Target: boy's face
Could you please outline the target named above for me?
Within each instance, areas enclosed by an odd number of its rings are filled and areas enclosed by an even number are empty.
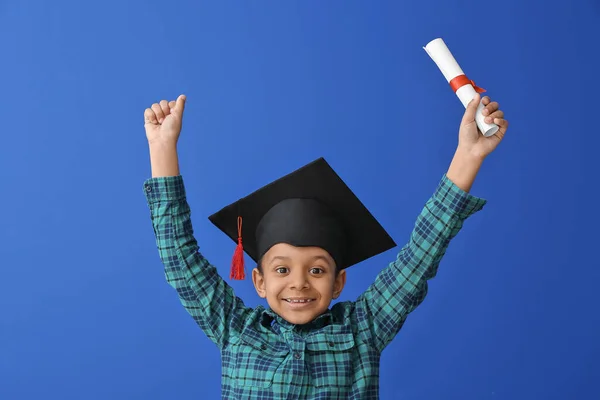
[[[341,270],[336,277],[336,269],[335,262],[325,250],[315,247],[296,247],[282,243],[274,246],[263,256],[261,264],[262,274],[256,267],[253,271],[253,282],[260,297],[266,298],[269,305],[277,314],[292,324],[304,324],[313,320],[327,310],[332,300],[338,298],[346,281],[345,270]]]

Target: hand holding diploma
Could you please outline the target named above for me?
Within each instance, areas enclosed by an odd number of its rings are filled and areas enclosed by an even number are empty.
[[[428,43],[424,48],[427,53],[436,64],[442,73],[452,89],[462,103],[465,108],[477,93],[483,93],[485,90],[476,86],[474,82],[467,77],[444,42],[441,38],[437,38]],[[498,126],[492,122],[489,123],[485,121],[484,117],[481,113],[483,110],[483,104],[479,104],[478,112],[476,116],[477,125],[484,136],[492,136],[497,132]]]
[[[494,150],[504,137],[508,127],[508,121],[504,119],[504,112],[500,110],[498,102],[494,102],[487,96],[481,98],[480,94],[476,93],[472,101],[468,103],[460,125],[458,147],[462,152],[482,160]],[[485,123],[495,123],[498,127],[496,133],[490,136],[484,136],[478,128],[476,117],[477,113],[481,115]]]
[[[476,157],[483,159],[494,150],[504,136],[508,127],[508,121],[504,120],[504,115],[497,102],[492,102],[488,96],[481,98],[480,93],[486,92],[466,76],[441,38],[437,38],[426,45],[424,49],[436,64],[446,79],[448,83],[466,109],[461,123],[459,135],[459,148]]]

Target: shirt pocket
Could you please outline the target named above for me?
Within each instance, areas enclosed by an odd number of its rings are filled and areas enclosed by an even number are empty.
[[[352,333],[329,333],[316,335],[307,340],[306,346],[312,381],[315,387],[346,387],[350,386],[353,380],[354,370],[354,353],[356,349],[354,337]]]
[[[248,335],[246,332],[236,346],[235,356],[235,379],[236,385],[243,387],[248,387],[267,388],[273,385],[274,380],[283,364],[290,351],[288,346],[281,342],[270,343],[260,336]]]

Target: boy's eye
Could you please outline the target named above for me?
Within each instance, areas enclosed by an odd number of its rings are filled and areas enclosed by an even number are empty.
[[[324,273],[324,270],[322,268],[318,267],[314,267],[311,269],[311,273],[316,274],[320,274]]]
[[[287,272],[287,268],[285,267],[279,267],[275,269],[276,272],[280,274],[283,274]]]

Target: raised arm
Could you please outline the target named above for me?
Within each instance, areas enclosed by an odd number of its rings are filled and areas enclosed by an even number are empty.
[[[226,345],[232,334],[237,334],[243,324],[244,316],[251,312],[234,293],[232,288],[221,278],[216,269],[201,255],[193,230],[191,220],[191,211],[186,199],[184,183],[179,171],[177,152],[177,142],[181,128],[185,97],[181,96],[176,101],[156,103],[145,111],[145,127],[149,145],[152,174],[152,178],[144,182],[145,195],[151,212],[152,224],[160,257],[165,267],[165,275],[168,282],[176,291],[183,306],[209,338],[220,348]]]
[[[498,103],[492,102],[487,97],[482,100],[486,107],[483,112],[501,127],[495,136],[484,138],[478,130],[474,119],[479,97],[466,108],[459,134],[459,144],[449,168],[430,199],[426,203],[417,219],[407,244],[400,251],[395,261],[380,273],[375,282],[355,302],[355,314],[365,340],[372,342],[379,351],[383,350],[395,336],[401,328],[409,314],[422,303],[428,291],[428,281],[436,276],[439,265],[451,241],[459,232],[467,218],[478,211],[485,205],[486,201],[468,194],[485,157],[494,150],[505,134],[508,124],[503,118],[503,112],[498,110]]]
[[[359,320],[363,332],[368,340],[373,342],[378,350],[382,351],[396,335],[401,328],[409,314],[422,303],[428,291],[428,281],[435,277],[440,263],[452,239],[457,235],[466,219],[484,206],[485,200],[471,196],[453,183],[446,174],[442,178],[433,195],[426,203],[417,219],[407,244],[402,248],[393,262],[379,274],[375,281],[356,301],[357,316],[363,316]]]

